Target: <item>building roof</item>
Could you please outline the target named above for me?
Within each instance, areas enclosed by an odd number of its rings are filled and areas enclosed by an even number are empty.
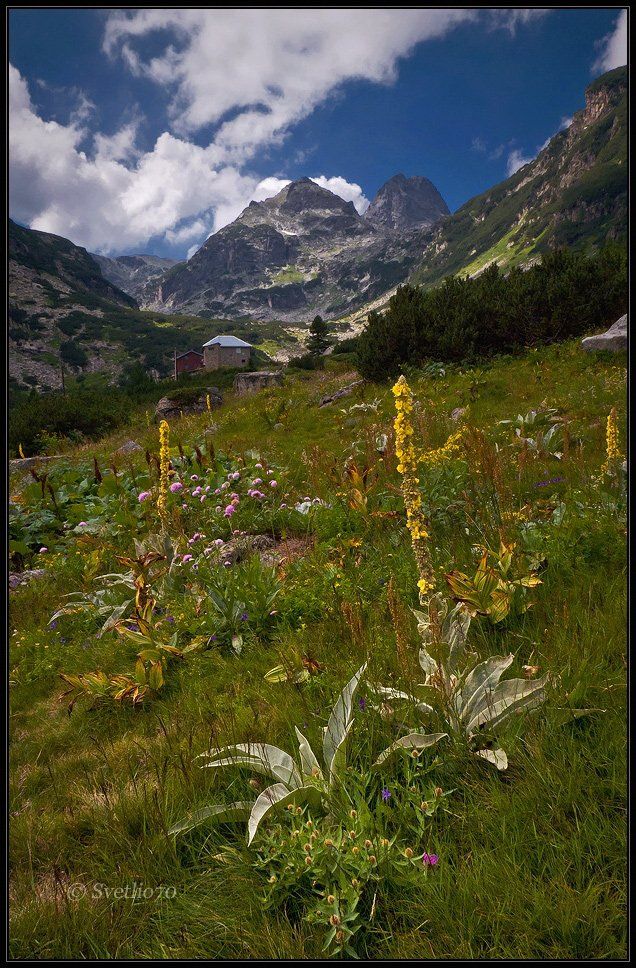
[[[232,335],[219,335],[204,344],[204,348],[216,345],[219,345],[223,347],[242,347],[251,348],[252,345]]]
[[[196,350],[189,350],[181,354],[178,354],[176,358],[179,359],[188,355],[193,354],[194,354],[201,357],[204,355],[202,353]]]

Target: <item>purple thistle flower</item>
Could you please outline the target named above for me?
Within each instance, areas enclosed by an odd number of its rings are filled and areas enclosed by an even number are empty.
[[[385,802],[389,800],[391,796],[391,791],[387,788],[383,788],[381,794],[382,798]]]
[[[424,852],[422,859],[423,866],[433,866],[437,865],[439,859],[437,854],[429,854],[428,852]]]

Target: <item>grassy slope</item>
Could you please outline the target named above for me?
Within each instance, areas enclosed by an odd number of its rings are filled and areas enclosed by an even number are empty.
[[[500,265],[512,267],[551,246],[574,245],[593,247],[601,244],[613,233],[624,236],[627,183],[626,159],[627,155],[627,96],[624,89],[626,77],[625,68],[618,68],[589,86],[589,93],[598,88],[606,88],[616,102],[613,109],[588,126],[568,147],[566,131],[555,135],[537,159],[491,189],[470,200],[444,222],[435,238],[435,248],[429,247],[421,265],[411,276],[415,284],[433,285],[449,274],[476,272],[494,258]],[[592,168],[582,173],[566,190],[557,189],[560,179],[572,163],[589,157],[595,158]],[[552,188],[550,204],[546,204],[542,197],[544,187]],[[590,209],[582,218],[579,209],[582,204],[590,205]]]
[[[404,609],[415,604],[413,563],[405,532],[393,519],[370,518],[343,509],[319,527],[313,551],[289,569],[283,581],[286,605],[297,600],[302,620],[279,628],[270,644],[250,643],[240,659],[208,651],[177,668],[161,696],[138,711],[108,707],[66,715],[57,672],[116,668],[118,645],[111,639],[98,640],[83,619],[47,632],[46,622],[66,592],[90,583],[90,566],[79,546],[61,557],[47,579],[12,596],[11,937],[14,958],[317,958],[323,941],[303,924],[264,914],[257,899],[261,884],[245,863],[220,867],[212,858],[227,838],[240,847],[243,830],[201,831],[175,845],[163,831],[187,809],[212,801],[228,780],[197,769],[192,758],[217,740],[266,738],[289,749],[293,722],[316,732],[329,701],[368,651],[385,678],[396,666],[395,641],[386,600],[385,581],[393,575]],[[427,413],[421,427],[429,445],[442,443],[452,426],[447,414],[469,401],[476,379],[482,380],[469,420],[503,445],[499,461],[509,508],[518,508],[556,494],[567,505],[562,524],[546,528],[547,567],[532,610],[503,630],[480,624],[475,642],[481,656],[506,649],[560,677],[559,700],[578,686],[575,704],[606,707],[602,715],[558,728],[542,713],[506,741],[512,765],[506,777],[446,760],[434,775],[442,788],[458,790],[432,833],[440,867],[419,892],[387,896],[380,889],[376,916],[363,936],[362,958],[623,958],[625,954],[625,535],[622,515],[601,506],[599,490],[591,481],[604,457],[604,418],[613,404],[618,408],[622,437],[625,417],[625,368],[621,361],[592,359],[570,343],[495,363],[484,371],[453,372],[434,382],[415,376],[412,383]],[[339,504],[331,471],[341,475],[344,456],[353,440],[370,440],[393,419],[389,388],[366,388],[366,400],[380,399],[378,413],[341,414],[351,400],[318,410],[318,398],[351,377],[335,370],[306,375],[249,403],[228,401],[216,414],[215,446],[236,452],[256,446],[269,461],[288,467],[288,488]],[[459,492],[444,474],[428,476],[425,497],[433,518],[437,565],[471,568],[465,525],[494,540],[492,516],[471,490],[480,493],[479,461],[470,467],[467,505],[459,511]],[[543,404],[560,408],[583,448],[572,447],[562,462],[519,459],[499,421]],[[261,676],[278,661],[299,652],[312,654],[326,669],[301,689],[265,683]],[[174,900],[139,902],[92,897],[95,882],[112,887],[132,882],[176,887]],[[194,417],[173,426],[173,441],[201,442],[206,417]],[[270,430],[261,409],[291,399],[282,430]],[[172,610],[183,627],[196,628],[192,601],[186,598]],[[156,449],[156,433],[140,414],[135,439]],[[100,462],[130,433],[129,428],[97,447]],[[387,458],[381,486],[397,483],[393,458]],[[69,900],[68,886],[88,884],[88,897]],[[557,476],[565,482],[537,492],[536,482]],[[361,621],[361,630],[345,618],[347,602]],[[354,734],[353,749],[362,743],[363,722]],[[85,448],[76,458],[89,460],[95,448]],[[107,555],[100,570],[113,570]],[[359,548],[345,545],[355,535]]]

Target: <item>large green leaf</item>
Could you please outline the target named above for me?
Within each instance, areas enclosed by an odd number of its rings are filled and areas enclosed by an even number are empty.
[[[324,760],[332,780],[343,765],[344,749],[344,743],[353,723],[353,699],[361,678],[367,667],[366,661],[345,686],[334,706],[326,727],[323,743],[323,750]]]
[[[454,705],[457,713],[465,724],[469,723],[475,714],[480,710],[485,699],[500,680],[502,674],[513,662],[515,656],[511,654],[505,657],[499,656],[493,656],[475,666],[467,676],[454,696]]]
[[[373,764],[371,768],[377,768],[382,765],[400,749],[421,750],[428,748],[436,744],[443,738],[449,735],[446,733],[440,733],[428,734],[421,732],[414,732],[400,738],[383,751]]]
[[[230,765],[241,766],[245,765],[264,775],[269,775],[293,788],[301,785],[301,777],[296,764],[290,755],[277,747],[263,743],[250,743],[231,746],[209,751],[200,757],[208,757],[208,761],[202,766],[211,768]]]
[[[169,828],[168,833],[174,835],[188,831],[212,818],[215,822],[228,822],[248,819],[253,804],[248,801],[243,801],[226,804],[218,804],[206,806],[194,812]]]
[[[317,758],[308,740],[296,726],[295,730],[299,743],[299,754],[302,777],[308,777],[315,776],[321,778],[323,777],[321,768]]]
[[[270,811],[276,807],[282,807],[288,804],[297,804],[307,802],[314,806],[319,807],[321,802],[321,793],[315,786],[302,786],[291,791],[282,783],[278,783],[269,787],[261,793],[253,805],[248,822],[248,846],[252,841],[257,832],[259,824]]]
[[[541,704],[545,698],[545,686],[548,679],[547,675],[541,679],[537,680],[514,679],[501,682],[492,692],[485,696],[479,707],[466,727],[468,734],[472,734],[483,725],[488,725],[492,730],[513,714],[532,709]]]

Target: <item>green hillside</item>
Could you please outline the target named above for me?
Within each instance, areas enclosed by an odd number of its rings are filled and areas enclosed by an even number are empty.
[[[443,649],[430,631],[436,614],[418,600],[418,570],[406,521],[395,443],[395,397],[387,385],[362,384],[327,407],[319,401],[357,379],[341,364],[287,378],[284,386],[242,399],[228,393],[220,410],[172,422],[163,446],[140,406],[127,427],[26,477],[11,476],[10,551],[13,569],[40,567],[45,572],[11,594],[9,676],[11,700],[10,794],[11,956],[16,959],[318,960],[331,955],[366,960],[624,960],[626,947],[626,492],[622,468],[626,421],[625,357],[585,354],[576,340],[498,358],[476,367],[459,364],[406,372],[415,403],[405,415],[418,451],[417,490],[428,524],[417,546],[437,592],[464,617],[472,613],[466,649],[454,638],[461,674],[491,656],[508,656],[504,690],[543,689],[539,704],[467,739],[434,675],[423,693],[419,649]],[[200,753],[229,744],[273,744],[297,756],[301,742],[304,791],[289,794],[290,808],[268,812],[248,848],[245,822],[223,822],[210,805],[255,800],[271,783],[294,784],[286,759],[274,753],[277,775],[263,776],[256,756],[243,767],[201,768]],[[368,667],[327,734],[348,728],[329,786],[320,776],[324,727],[343,687],[367,661]],[[504,748],[509,764],[502,772],[474,753]],[[113,460],[114,449],[131,436],[143,451]],[[608,460],[606,418],[615,409],[618,433]],[[375,767],[382,750],[414,730],[418,733]],[[485,584],[479,592],[470,582],[486,552]],[[158,459],[172,485],[162,505]],[[414,748],[423,733],[440,734],[429,748]]]
[[[575,115],[569,128],[555,135],[535,159],[506,180],[469,201],[445,221],[426,243],[420,265],[411,276],[414,283],[431,285],[452,274],[475,274],[494,261],[505,268],[526,264],[548,248],[562,245],[594,248],[609,240],[626,237],[627,219],[627,68],[618,68],[596,80],[586,91],[586,108]]]

